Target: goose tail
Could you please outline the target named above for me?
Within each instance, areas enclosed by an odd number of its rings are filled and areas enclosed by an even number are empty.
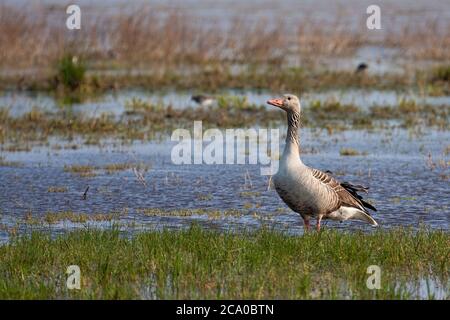
[[[350,219],[362,221],[370,224],[373,226],[378,226],[378,223],[367,213],[363,211],[353,207],[342,207],[339,209],[341,216],[342,214],[342,220],[348,220]]]
[[[357,210],[359,211],[356,215],[355,213],[354,219],[360,220],[368,223],[372,225],[373,226],[378,226],[378,223],[368,214],[362,211]]]

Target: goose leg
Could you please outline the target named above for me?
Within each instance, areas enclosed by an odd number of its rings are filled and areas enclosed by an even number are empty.
[[[320,232],[321,226],[322,215],[319,215],[317,219],[316,226],[317,231]]]
[[[304,225],[304,229],[305,231],[309,231],[310,227],[310,221],[309,217],[303,217]]]

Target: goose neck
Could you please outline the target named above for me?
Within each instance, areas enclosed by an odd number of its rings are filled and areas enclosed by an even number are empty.
[[[287,118],[288,126],[286,140],[286,148],[294,149],[298,152],[296,153],[300,153],[300,144],[298,134],[300,123],[300,113],[296,112],[289,111],[287,114]]]

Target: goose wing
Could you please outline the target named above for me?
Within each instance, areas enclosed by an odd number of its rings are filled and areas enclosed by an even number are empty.
[[[331,176],[331,172],[327,171],[327,173],[320,171],[321,170],[311,168],[312,176],[319,181],[324,184],[333,191],[334,196],[338,199],[337,203],[338,203],[337,207],[330,208],[330,212],[337,210],[339,207],[344,206],[353,207],[363,211],[368,214],[367,208],[376,211],[375,207],[363,200],[362,196],[358,194],[358,191],[368,193],[368,188],[361,185],[354,185],[350,183],[346,182],[341,183]]]

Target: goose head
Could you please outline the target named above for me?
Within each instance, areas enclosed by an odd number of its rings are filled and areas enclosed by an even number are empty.
[[[287,112],[289,112],[300,113],[301,109],[301,107],[300,102],[298,97],[292,94],[284,94],[282,98],[268,100],[267,103],[269,104],[280,108]]]

